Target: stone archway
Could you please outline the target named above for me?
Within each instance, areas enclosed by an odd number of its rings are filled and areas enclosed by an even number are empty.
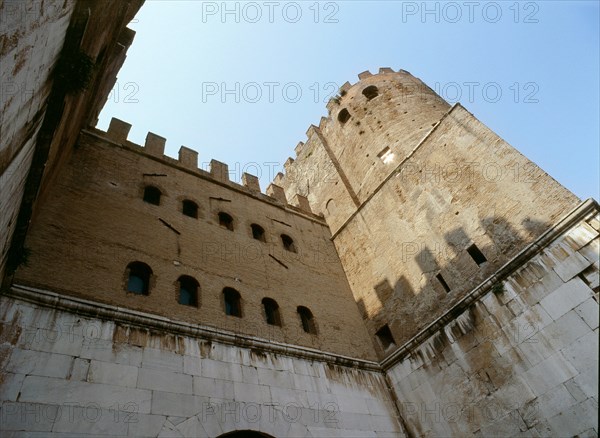
[[[240,431],[234,431],[223,434],[216,438],[276,438],[272,436],[261,432],[250,430],[242,430]]]

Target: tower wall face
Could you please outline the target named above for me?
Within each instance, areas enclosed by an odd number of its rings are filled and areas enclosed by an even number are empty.
[[[30,264],[17,270],[15,282],[148,312],[179,320],[285,343],[301,345],[348,356],[374,359],[374,348],[357,309],[326,225],[319,217],[280,203],[275,199],[228,181],[225,166],[213,163],[213,174],[197,169],[190,150],[183,148],[180,162],[163,156],[156,148],[158,136],[151,137],[145,148],[120,140],[110,140],[107,136],[117,136],[117,130],[107,133],[83,133],[70,161],[32,228],[26,244],[31,250]],[[149,296],[127,293],[127,267],[132,262],[143,262],[152,269]],[[179,304],[179,279],[183,274],[192,277],[199,283],[199,307]],[[225,314],[223,291],[226,287],[233,288],[241,294],[241,318]],[[278,302],[281,327],[267,324],[262,301],[266,296]],[[305,306],[313,313],[317,334],[305,333],[297,307]],[[157,186],[162,193],[159,206],[142,201],[145,185]],[[198,204],[198,219],[182,214],[182,200],[190,200]],[[233,218],[233,232],[219,225],[219,212],[225,212]],[[254,222],[264,229],[265,242],[253,239],[251,226]],[[294,240],[295,253],[284,249],[280,234],[288,235]]]
[[[436,318],[579,203],[577,198],[500,138],[459,105],[450,108],[426,86],[414,87],[418,94],[409,94],[407,84],[420,83],[407,73],[383,73],[363,80],[347,89],[339,104],[329,105],[332,116],[309,130],[309,139],[286,170],[289,175],[282,179],[289,193],[298,191],[308,197],[314,211],[323,213],[331,227],[335,244],[354,295],[372,336],[385,325],[389,325],[395,345],[385,348],[383,344],[375,343],[381,357],[389,354]],[[329,157],[328,177],[320,183],[302,178],[325,156]],[[373,83],[378,85],[379,95],[368,102],[361,92]],[[345,107],[357,113],[343,124],[337,119],[337,110]],[[477,260],[467,251],[474,244],[485,258]],[[389,154],[383,160],[376,156],[388,146]]]

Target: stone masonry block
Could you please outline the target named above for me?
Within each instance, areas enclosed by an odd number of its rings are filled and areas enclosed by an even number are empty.
[[[537,396],[541,395],[545,393],[556,386],[565,382],[578,374],[577,370],[558,352],[528,370],[523,374],[524,380]]]
[[[590,298],[575,308],[576,313],[588,324],[588,326],[593,330],[599,327],[599,311],[598,304],[593,298]]]
[[[137,387],[141,389],[148,389],[160,391],[171,392],[181,394],[193,394],[193,379],[190,375],[175,373],[170,371],[147,369],[139,369],[137,384]]]
[[[574,278],[563,285],[540,301],[540,304],[553,319],[556,320],[592,296],[591,290],[583,282],[580,278]]]
[[[101,362],[93,360],[90,364],[88,375],[88,381],[96,383],[104,383],[135,388],[138,377],[138,367],[127,365],[115,364],[108,362]]]
[[[587,268],[592,263],[579,253],[574,253],[558,264],[553,268],[557,273],[565,282],[569,280]]]
[[[34,376],[26,376],[22,386],[20,400],[24,402],[59,404],[68,402],[83,405],[96,403],[101,407],[108,407],[116,404],[123,405],[129,403],[134,403],[140,413],[150,413],[151,391],[111,385],[84,382],[68,381],[62,379]]]

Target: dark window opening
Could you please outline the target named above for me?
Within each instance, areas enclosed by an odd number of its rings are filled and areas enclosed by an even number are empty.
[[[265,230],[260,226],[256,224],[251,224],[252,235],[254,239],[264,242],[266,242],[265,235]]]
[[[297,311],[300,317],[303,330],[307,333],[313,334],[317,334],[316,326],[314,320],[312,313],[308,308],[301,306],[297,307]]]
[[[276,301],[272,299],[268,298],[263,298],[262,303],[264,308],[266,320],[267,324],[272,325],[280,326],[282,325],[280,316],[279,307]]]
[[[178,281],[179,285],[179,298],[178,300],[179,304],[198,307],[198,293],[199,285],[197,281],[193,278],[188,276],[181,276]]]
[[[219,223],[220,226],[229,230],[232,231],[234,230],[233,225],[233,218],[229,214],[222,212],[218,213]]]
[[[486,262],[487,260],[485,256],[484,255],[475,244],[473,244],[467,248],[467,251],[472,258],[479,266]]]
[[[378,96],[378,89],[376,86],[372,85],[365,88],[362,92],[362,94],[368,99],[366,100],[370,100]]]
[[[160,205],[161,191],[157,188],[153,186],[146,186],[144,190],[143,201],[155,205]]]
[[[382,327],[376,332],[376,335],[380,342],[384,350],[385,350],[389,347],[395,345],[395,342],[390,329],[388,325],[387,324]]]
[[[194,218],[198,218],[198,206],[195,202],[188,200],[184,200],[182,204],[182,213],[187,216]]]
[[[446,282],[441,274],[442,273],[440,273],[436,275],[436,278],[442,286],[447,293],[451,290],[449,286]]]
[[[338,114],[338,121],[342,123],[346,123],[350,118],[351,116],[348,110],[344,108]]]
[[[238,317],[242,317],[241,310],[241,298],[239,292],[232,288],[224,288],[223,292],[225,307],[225,311],[226,315]]]
[[[284,248],[288,251],[296,253],[297,251],[296,247],[293,240],[290,236],[283,234],[282,233],[281,238]]]
[[[128,274],[127,291],[139,295],[149,295],[149,290],[150,278],[152,274],[152,271],[150,267],[144,263],[140,262],[132,262],[127,266]]]

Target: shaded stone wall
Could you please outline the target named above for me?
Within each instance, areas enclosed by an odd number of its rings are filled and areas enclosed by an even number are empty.
[[[42,202],[54,179],[67,159],[81,128],[96,119],[116,79],[116,75],[124,60],[126,51],[132,41],[134,33],[125,27],[142,5],[143,0],[107,0],[100,2],[89,0],[8,0],[0,3],[0,189],[0,209],[3,213],[0,219],[0,279],[2,279],[9,250],[14,258],[22,253],[23,243],[29,222],[35,214],[35,204]],[[72,87],[77,81],[66,74],[58,74],[59,59],[67,60],[61,65],[75,65],[83,56],[88,57],[93,66],[87,87]]]
[[[37,134],[42,124],[46,104],[52,88],[51,72],[60,53],[74,7],[76,2],[52,1],[30,1],[5,1],[0,3],[0,188],[0,257],[0,279],[2,276],[11,237],[15,229],[20,205],[35,146]]]
[[[598,432],[598,317],[600,218],[597,211],[560,236],[501,283],[503,287],[494,287],[463,312],[457,313],[427,340],[407,350],[404,359],[388,370],[388,375],[400,401],[401,412],[409,433],[415,436],[596,436]]]

